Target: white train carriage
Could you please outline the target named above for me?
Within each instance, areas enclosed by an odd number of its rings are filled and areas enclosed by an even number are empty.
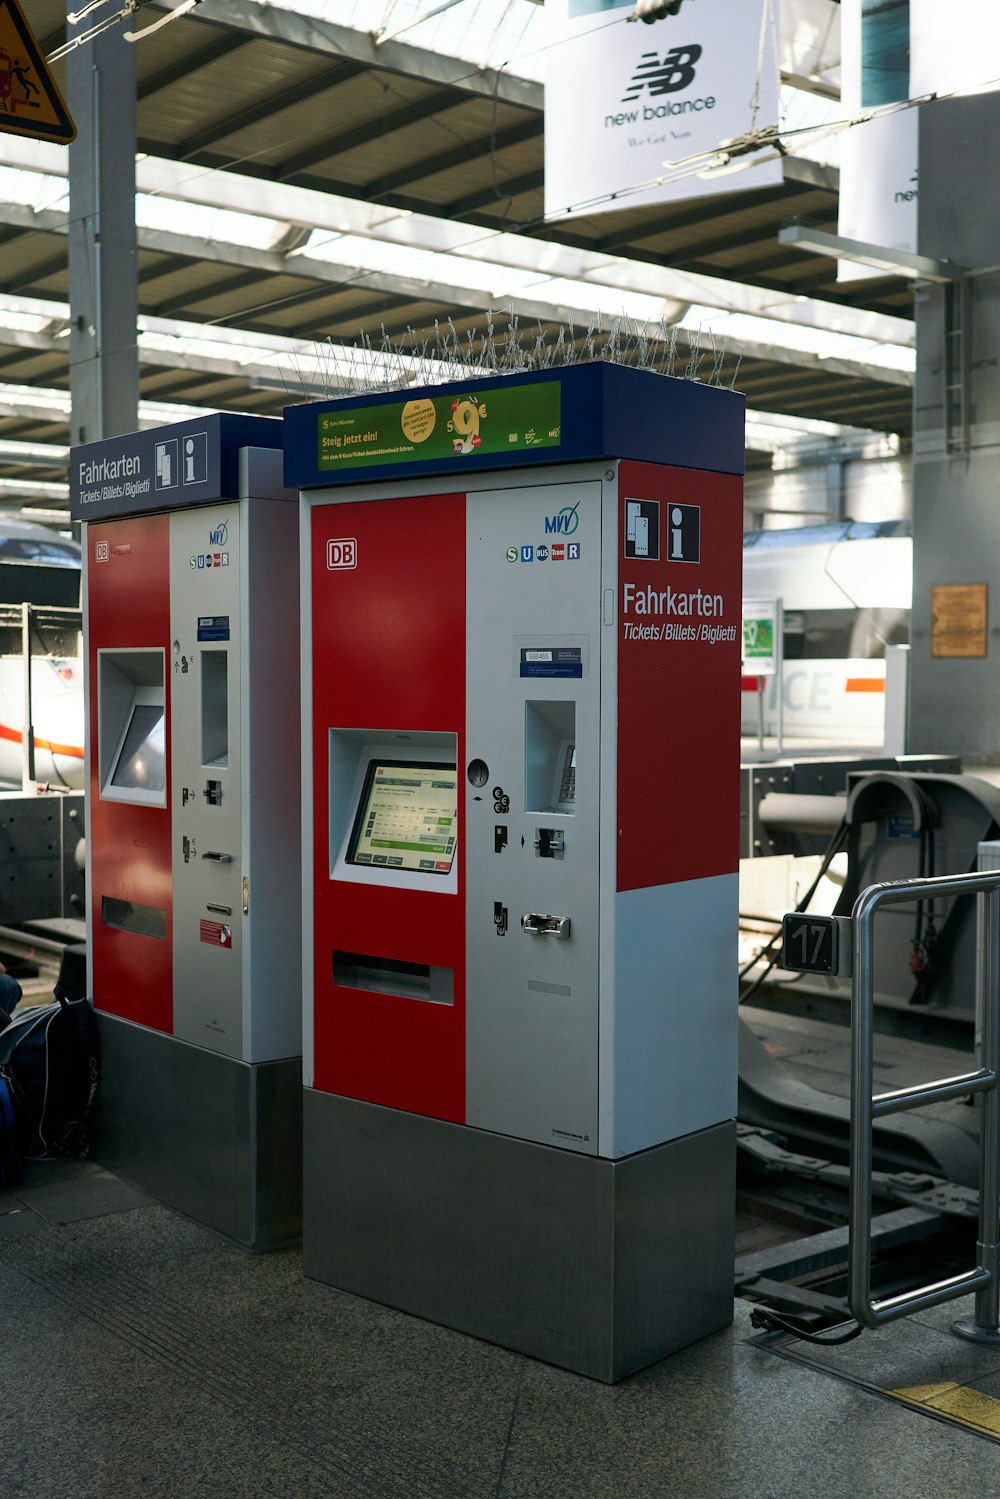
[[[30,603],[31,678],[36,780],[78,790],[84,785],[84,690],[79,619],[81,571],[80,545],[40,525],[5,517],[0,519],[0,790],[22,787],[25,709],[22,634],[22,604]]]
[[[912,585],[912,539],[909,519],[868,523],[846,522],[745,533],[743,597],[782,600],[784,613],[782,693],[786,736],[821,739],[832,744],[882,745],[885,719],[885,647],[908,643]],[[749,675],[743,679],[742,733],[748,736],[758,733],[757,679]],[[777,677],[764,679],[765,733],[777,732]]]

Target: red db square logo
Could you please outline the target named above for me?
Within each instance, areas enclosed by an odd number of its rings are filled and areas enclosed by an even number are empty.
[[[327,542],[327,568],[332,570],[354,569],[357,564],[357,543],[355,538],[331,540]]]
[[[105,562],[109,561],[110,552],[109,547],[109,542],[105,540],[95,542],[95,560],[98,562]]]

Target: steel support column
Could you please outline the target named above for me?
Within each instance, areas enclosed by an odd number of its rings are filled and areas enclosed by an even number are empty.
[[[138,364],[136,327],[138,303],[135,213],[135,47],[123,39],[123,24],[68,54],[68,104],[79,134],[69,149],[70,195],[69,276],[70,307],[71,427],[73,443],[89,442],[138,428]]]
[[[913,480],[914,562],[910,704],[907,748],[919,752],[946,750],[982,760],[1000,755],[1000,703],[995,688],[1000,566],[1000,514],[996,501],[997,462],[1000,457],[1000,368],[996,355],[1000,334],[1000,208],[983,187],[994,171],[993,145],[1000,122],[1000,95],[989,93],[934,104],[920,111],[919,250],[923,256],[946,257],[968,269],[962,285],[918,287],[916,308],[917,368],[914,395]],[[988,592],[986,641],[976,641],[971,629],[944,640],[931,615],[935,586],[986,585]]]

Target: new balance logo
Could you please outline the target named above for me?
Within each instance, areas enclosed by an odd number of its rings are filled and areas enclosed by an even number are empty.
[[[661,61],[658,52],[645,52],[621,102],[634,102],[646,89],[651,97],[679,91],[690,86],[695,80],[695,65],[701,56],[703,48],[697,45],[672,49]]]

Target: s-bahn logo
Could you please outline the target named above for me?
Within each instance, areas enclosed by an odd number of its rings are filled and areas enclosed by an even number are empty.
[[[695,65],[701,57],[703,49],[700,45],[674,48],[661,59],[658,52],[644,52],[628,88],[622,99],[623,103],[633,102],[646,90],[650,96],[658,96],[683,90],[691,85],[695,78]]]

